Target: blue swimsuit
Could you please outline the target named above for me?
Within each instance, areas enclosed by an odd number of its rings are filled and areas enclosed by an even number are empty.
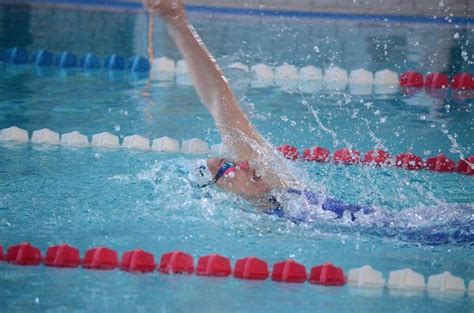
[[[340,200],[331,198],[325,198],[321,205],[322,209],[325,211],[330,211],[336,214],[336,218],[341,218],[344,216],[344,212],[350,212],[352,222],[356,219],[355,213],[361,211],[365,214],[370,214],[374,212],[373,208],[369,206],[365,206],[350,204],[348,204]],[[268,201],[274,207],[264,212],[266,213],[286,218],[294,222],[303,222],[307,221],[307,214],[303,214],[305,213],[304,207],[301,211],[301,214],[289,214],[275,196],[269,196]],[[303,191],[291,188],[287,190],[287,194],[299,195],[299,196],[303,195],[310,205],[314,205],[315,206],[320,204],[320,199],[316,193],[309,191]]]

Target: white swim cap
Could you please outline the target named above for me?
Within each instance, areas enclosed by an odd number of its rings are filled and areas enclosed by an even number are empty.
[[[207,164],[206,160],[199,160],[195,162],[193,173],[194,178],[197,185],[202,186],[206,185],[212,182],[212,177],[210,172],[207,166]]]

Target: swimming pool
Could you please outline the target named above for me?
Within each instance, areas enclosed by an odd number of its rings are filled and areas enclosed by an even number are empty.
[[[378,225],[376,218],[370,223],[324,220],[311,224],[296,224],[258,213],[245,202],[213,189],[193,189],[190,173],[201,156],[119,149],[78,149],[41,145],[0,142],[0,223],[3,247],[27,240],[45,251],[48,246],[65,242],[84,250],[104,244],[121,252],[140,247],[158,256],[164,252],[180,249],[197,257],[216,252],[235,260],[253,254],[272,263],[292,257],[308,267],[329,261],[348,270],[368,263],[388,277],[388,271],[408,267],[427,276],[448,270],[467,281],[474,278],[472,255],[473,183],[472,176],[415,171],[297,162],[295,168],[311,185],[345,201],[380,206],[390,213],[405,212],[395,225]],[[378,144],[394,154],[411,151],[425,158],[441,152],[454,159],[473,154],[473,99],[459,100],[451,95],[440,99],[426,93],[355,96],[347,92],[289,93],[274,87],[258,89],[248,87],[245,77],[225,67],[233,61],[255,64],[261,62],[276,66],[285,62],[301,67],[310,64],[325,68],[333,64],[349,70],[363,67],[373,71],[390,68],[399,72],[407,70],[461,72],[473,72],[472,63],[462,59],[464,50],[470,58],[474,33],[469,27],[432,24],[363,23],[351,20],[266,18],[193,13],[190,18],[227,73],[253,123],[276,146],[287,142],[300,148],[321,145],[334,150],[348,146],[367,152]],[[379,294],[352,287],[328,288],[306,284],[289,284],[206,278],[196,276],[132,275],[121,271],[99,272],[79,269],[65,270],[42,267],[17,267],[0,262],[2,291],[0,311],[140,311],[159,310],[164,312],[189,311],[347,311],[428,311],[471,312],[473,297],[438,297],[424,292],[411,297],[400,297],[383,288]],[[0,71],[0,129],[14,125],[32,131],[46,127],[61,133],[77,130],[89,136],[106,130],[122,137],[136,133],[153,139],[166,135],[181,140],[196,137],[212,143],[221,142],[211,120],[191,87],[169,82],[148,83],[128,72],[89,72],[3,65]],[[146,17],[133,14],[40,8],[1,7],[9,14],[2,17],[5,47],[22,45],[30,51],[41,48],[57,52],[67,49],[79,55],[91,51],[103,57],[115,52],[123,55],[146,54]],[[159,23],[155,39],[157,55],[180,59]],[[23,27],[12,28],[12,15]],[[444,241],[437,241],[437,234],[443,234]]]

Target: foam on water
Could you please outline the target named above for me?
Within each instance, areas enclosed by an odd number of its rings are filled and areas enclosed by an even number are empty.
[[[391,207],[374,206],[375,213],[365,215],[361,212],[354,213],[356,218],[354,222],[349,214],[337,219],[335,214],[324,210],[320,206],[311,206],[304,202],[299,202],[294,209],[293,214],[300,214],[302,209],[308,217],[307,221],[287,226],[289,230],[293,231],[295,227],[304,229],[317,230],[320,235],[327,236],[339,235],[344,232],[349,235],[356,232],[369,236],[376,235],[382,238],[398,238],[399,240],[431,245],[450,244],[472,245],[474,241],[474,233],[471,228],[474,222],[474,207],[469,204],[441,204],[439,200],[437,205],[420,205],[399,210]],[[111,178],[120,182],[130,184],[136,181],[144,181],[151,184],[156,194],[154,205],[169,210],[181,210],[183,221],[196,214],[204,216],[214,223],[217,216],[234,225],[246,225],[251,228],[256,221],[264,224],[274,222],[276,218],[262,213],[251,204],[232,194],[220,190],[214,186],[199,188],[194,185],[204,183],[196,180],[195,169],[206,163],[204,159],[189,159],[180,157],[174,161],[154,164],[150,169],[146,169],[134,177],[117,175]],[[323,197],[328,195],[328,191],[321,186],[313,183],[312,187]],[[281,218],[282,223],[294,224],[292,221]],[[303,175],[303,169],[293,166],[295,170]]]

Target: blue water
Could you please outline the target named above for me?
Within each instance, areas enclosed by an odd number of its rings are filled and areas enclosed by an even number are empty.
[[[122,150],[76,149],[1,142],[0,147],[0,242],[4,247],[27,240],[44,251],[51,245],[66,242],[84,250],[102,244],[122,252],[139,247],[154,253],[156,258],[166,251],[181,249],[197,257],[216,252],[235,260],[253,254],[271,263],[292,257],[309,267],[330,261],[346,270],[369,263],[387,278],[389,271],[408,267],[427,276],[448,270],[467,281],[474,279],[472,251],[473,197],[474,182],[470,176],[405,171],[393,168],[379,169],[298,162],[295,170],[311,185],[345,201],[376,206],[394,217],[387,226],[385,217],[356,221],[322,220],[312,224],[298,224],[259,213],[245,201],[210,187],[204,191],[190,186],[195,162],[205,157]],[[327,312],[331,311],[412,312],[473,312],[473,297],[438,297],[425,293],[403,298],[384,289],[377,295],[353,287],[325,288],[307,284],[293,285],[188,276],[134,275],[118,271],[106,272],[18,267],[0,263],[0,312],[20,312],[159,311],[163,312],[218,311]],[[425,158],[441,152],[454,159],[473,154],[473,99],[458,100],[451,95],[441,100],[422,92],[408,97],[400,93],[389,96],[352,96],[347,93],[289,94],[276,88],[250,89],[242,76],[225,69],[246,112],[261,133],[274,144],[290,143],[301,149],[317,144],[335,150],[349,145],[363,152],[381,146],[394,154],[411,151]],[[0,129],[14,125],[31,131],[46,127],[61,133],[77,130],[89,136],[106,130],[122,137],[136,133],[153,139],[166,135],[180,140],[198,137],[212,143],[221,142],[211,120],[192,88],[164,82],[149,84],[146,79],[126,73],[63,71],[0,64]],[[472,51],[473,32],[469,28],[419,24],[409,25],[362,23],[351,21],[271,19],[199,15],[190,15],[202,37],[223,67],[236,59],[250,64],[261,62],[277,65],[286,62],[300,66],[313,64],[324,68],[333,63],[349,70],[362,66],[370,70],[382,69],[459,72],[472,70],[472,64],[455,52]],[[56,52],[67,49],[78,54],[91,51],[103,56],[115,52],[125,55],[145,54],[146,18],[135,14],[53,9],[2,7],[0,17],[1,47],[47,48]],[[155,35],[156,54],[180,58],[159,23]],[[76,38],[70,35],[81,28]]]

